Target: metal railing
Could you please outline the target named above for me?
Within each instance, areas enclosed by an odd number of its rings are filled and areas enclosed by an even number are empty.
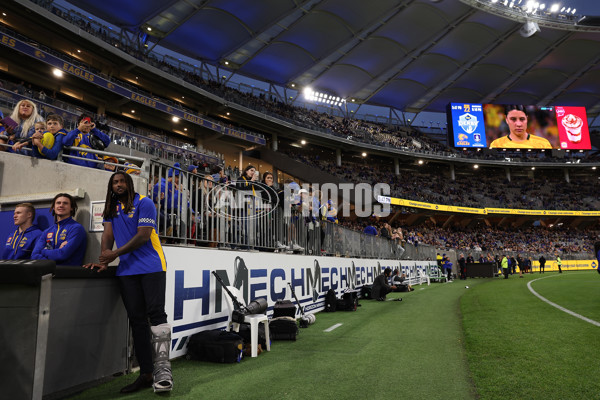
[[[391,259],[435,259],[434,247],[423,245],[418,247],[408,244],[404,247],[397,242],[386,238],[368,235],[319,218],[303,208],[301,203],[291,205],[282,198],[273,187],[268,187],[258,182],[237,181],[228,183],[215,182],[211,176],[191,173],[151,159],[149,171],[149,196],[157,206],[157,233],[165,243],[173,244],[269,251],[293,252],[297,254],[327,255],[349,257]]]

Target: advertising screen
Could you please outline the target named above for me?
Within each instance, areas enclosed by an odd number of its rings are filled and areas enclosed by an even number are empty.
[[[490,104],[452,103],[448,105],[447,113],[449,130],[449,141],[456,147],[479,148],[505,148],[589,150],[591,147],[585,107],[557,106],[540,107],[536,106],[510,106]]]

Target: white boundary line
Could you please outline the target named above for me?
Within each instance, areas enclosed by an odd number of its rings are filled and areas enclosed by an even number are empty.
[[[334,325],[323,331],[326,332],[330,332],[339,327],[343,325],[342,323],[338,323]]]
[[[531,283],[543,279],[549,278],[555,276],[560,276],[558,275],[553,275],[545,277],[536,279],[528,282],[527,286],[531,293],[533,294],[541,300],[546,303],[566,313],[582,320],[596,326],[600,327],[600,322],[593,320],[576,313],[550,301],[536,292],[531,286]]]

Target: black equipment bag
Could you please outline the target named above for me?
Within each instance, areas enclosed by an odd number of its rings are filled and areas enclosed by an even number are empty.
[[[296,318],[296,305],[289,300],[278,300],[275,304],[273,308],[273,318],[285,317],[289,317]]]
[[[395,283],[396,289],[392,291],[395,292],[408,292],[408,285],[403,283],[399,283],[397,282]]]
[[[342,299],[337,299],[336,303],[336,307],[338,311],[356,311],[358,306],[358,300],[357,291],[347,291],[342,294]]]
[[[271,319],[269,323],[270,337],[273,340],[291,340],[295,341],[296,337],[299,332],[298,326],[295,318],[289,317],[279,317]]]
[[[207,330],[192,335],[188,342],[186,359],[206,361],[221,363],[231,363],[240,362],[242,357],[243,343],[242,337],[235,333],[218,330]]]
[[[373,284],[366,284],[362,286],[361,291],[361,298],[364,299],[372,299],[372,294],[371,296]]]
[[[238,335],[242,338],[246,346],[251,346],[251,329],[250,325],[246,324],[240,324]],[[264,326],[262,323],[258,325],[258,343],[264,350],[266,347],[266,336]]]
[[[335,312],[337,307],[337,297],[336,293],[334,289],[329,289],[327,293],[326,292],[325,303],[325,312]]]

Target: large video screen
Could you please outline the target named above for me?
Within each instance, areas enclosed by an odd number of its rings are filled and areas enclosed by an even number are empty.
[[[510,148],[540,149],[587,150],[591,149],[586,111],[585,107],[561,106],[540,107],[536,106],[511,106],[486,104],[450,103],[447,109],[449,141],[455,147],[480,148],[497,148],[501,149]]]

